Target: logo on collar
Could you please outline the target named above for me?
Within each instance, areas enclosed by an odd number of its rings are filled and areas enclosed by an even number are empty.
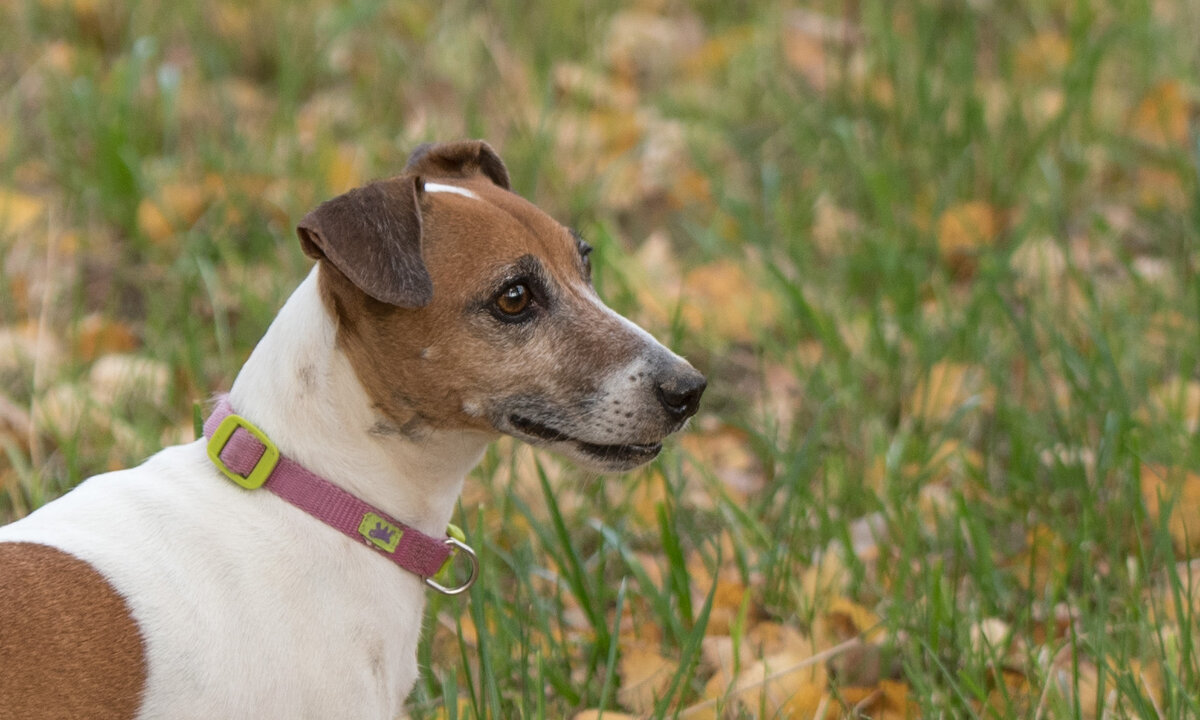
[[[399,527],[374,513],[369,512],[364,514],[363,518],[358,527],[358,531],[367,542],[388,553],[392,553],[398,545],[403,534],[403,530]]]

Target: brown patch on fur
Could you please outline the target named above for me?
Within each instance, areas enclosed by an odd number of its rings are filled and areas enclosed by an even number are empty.
[[[0,543],[0,718],[31,720],[55,718],[132,718],[137,713],[146,682],[147,670],[142,636],[124,599],[90,564],[52,547],[31,543]]]

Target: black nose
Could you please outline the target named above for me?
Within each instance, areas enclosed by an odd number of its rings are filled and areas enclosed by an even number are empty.
[[[664,409],[677,421],[682,421],[695,414],[698,408],[701,397],[706,387],[706,378],[688,365],[684,370],[672,372],[659,379],[657,387],[657,396]]]

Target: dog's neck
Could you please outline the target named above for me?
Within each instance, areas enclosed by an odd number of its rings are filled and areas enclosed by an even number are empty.
[[[286,303],[238,375],[229,394],[234,411],[259,427],[276,443],[282,453],[404,523],[436,537],[445,531],[467,473],[479,460],[490,438],[479,432],[427,430],[415,439],[387,429],[393,427],[376,411],[345,355],[336,348],[336,323],[318,293],[318,267],[314,269]]]

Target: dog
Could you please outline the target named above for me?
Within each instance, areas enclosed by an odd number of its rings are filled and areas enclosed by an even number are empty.
[[[601,302],[591,284],[588,244],[511,190],[507,168],[492,148],[481,140],[418,147],[400,175],[349,191],[318,206],[297,225],[298,239],[315,266],[284,305],[205,425],[205,438],[161,451],[136,468],[95,476],[52,503],[0,530],[0,718],[395,718],[418,676],[416,656],[426,589],[460,592],[476,561],[459,534],[446,531],[465,476],[500,434],[552,449],[605,473],[627,470],[651,460],[696,411],[707,381],[693,366]]]

